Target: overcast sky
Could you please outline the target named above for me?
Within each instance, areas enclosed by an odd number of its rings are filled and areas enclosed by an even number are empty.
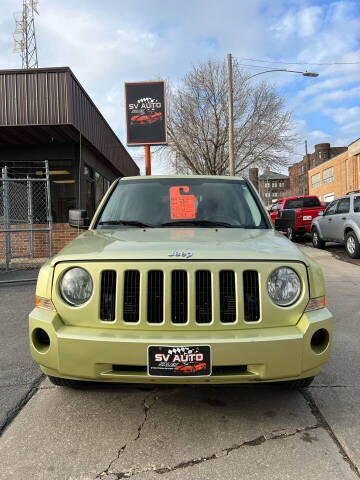
[[[333,1],[323,0],[131,0],[40,0],[38,8],[40,15],[36,17],[36,29],[40,67],[69,66],[90,95],[121,140],[125,143],[123,82],[164,78],[176,83],[193,65],[208,58],[223,59],[229,51],[240,62],[247,65],[263,65],[266,71],[270,64],[245,60],[253,59],[283,62],[269,67],[289,68],[319,72],[320,76],[314,79],[287,73],[267,74],[267,79],[275,83],[293,112],[303,139],[307,138],[311,147],[314,143],[329,142],[337,146],[346,145],[360,136],[360,64],[348,65],[309,65],[313,63],[360,62],[360,2],[356,0]],[[21,10],[22,0],[0,0],[0,68],[21,68],[20,55],[12,53],[14,23],[13,12]],[[157,161],[154,166],[154,173],[166,172],[166,167]],[[128,149],[136,157],[142,155],[142,147]],[[300,160],[304,150],[301,142],[295,161]],[[290,65],[290,62],[302,62],[308,65]],[[257,72],[255,68],[244,67],[252,73]]]

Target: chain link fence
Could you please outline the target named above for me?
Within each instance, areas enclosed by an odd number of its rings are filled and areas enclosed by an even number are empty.
[[[37,270],[46,259],[52,256],[52,223],[49,169],[48,162],[44,161],[41,166],[31,167],[11,167],[4,166],[1,171],[0,186],[0,283],[9,283],[36,279]],[[33,276],[17,274],[15,280],[10,273],[14,271],[21,272],[27,270],[33,271]]]

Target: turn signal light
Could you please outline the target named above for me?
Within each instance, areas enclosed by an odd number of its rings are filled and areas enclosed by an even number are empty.
[[[326,296],[321,296],[323,297],[319,297],[310,299],[305,310],[305,312],[317,310],[326,307]]]
[[[49,299],[38,296],[35,296],[35,306],[39,308],[42,308],[48,310],[56,311],[54,306],[51,300]]]

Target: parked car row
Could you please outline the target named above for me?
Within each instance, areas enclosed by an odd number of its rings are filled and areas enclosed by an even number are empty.
[[[313,246],[320,249],[325,248],[327,242],[335,242],[344,245],[348,256],[352,258],[360,258],[360,190],[347,194],[333,201],[326,206],[322,205],[318,197],[311,196],[295,197],[290,197],[279,200],[269,209],[269,213],[273,222],[278,230],[286,232],[289,239],[293,241],[306,233],[311,233]]]

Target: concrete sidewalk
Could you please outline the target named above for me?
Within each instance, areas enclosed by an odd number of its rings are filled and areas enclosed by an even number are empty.
[[[155,387],[119,386],[107,385],[79,390],[72,390],[54,387],[47,381],[43,382],[36,393],[0,438],[0,479],[83,479],[100,479],[113,480],[131,477],[135,479],[260,479],[358,479],[360,462],[360,418],[359,414],[360,386],[358,367],[360,358],[358,346],[360,267],[336,260],[330,254],[303,246],[302,250],[320,262],[326,275],[329,307],[335,315],[333,356],[310,389],[305,393],[283,391],[271,386],[181,387],[165,386]]]

